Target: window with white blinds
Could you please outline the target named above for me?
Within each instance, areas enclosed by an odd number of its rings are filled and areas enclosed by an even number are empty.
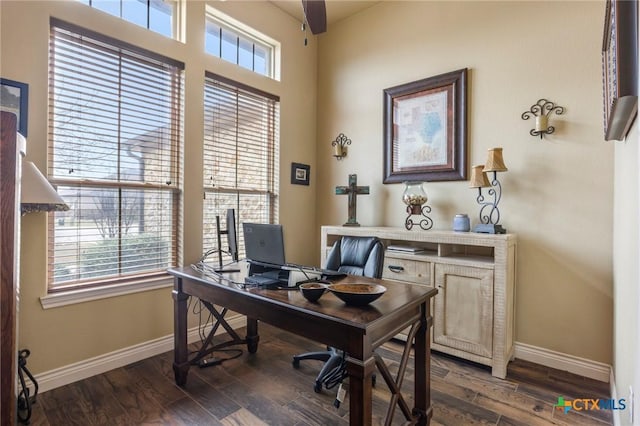
[[[179,224],[182,152],[183,64],[79,27],[51,18],[49,81],[49,141],[48,174],[67,204],[71,207],[70,211],[52,213],[49,222],[48,254],[49,260],[48,291],[67,290],[85,286],[124,283],[166,274],[166,268],[177,264],[179,253]]]
[[[234,207],[238,233],[240,258],[245,257],[241,222],[276,223],[278,216],[278,155],[279,97],[249,87],[213,74],[207,73],[205,80],[204,113],[204,160],[203,251],[217,249],[216,216],[220,216],[221,228],[226,229],[226,210]],[[223,238],[221,250],[228,250],[227,243]]]

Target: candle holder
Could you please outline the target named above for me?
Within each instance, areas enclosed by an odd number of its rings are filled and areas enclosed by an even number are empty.
[[[530,131],[531,136],[538,136],[542,139],[544,134],[551,134],[555,131],[555,127],[549,125],[549,115],[554,112],[558,115],[564,114],[564,108],[560,106],[556,106],[556,104],[545,99],[539,99],[536,104],[531,106],[530,110],[524,112],[521,116],[523,120],[527,120],[532,117],[535,117],[535,128]]]
[[[342,133],[341,132],[331,144],[334,149],[334,153],[333,155],[338,161],[347,156],[347,150],[346,146],[351,144],[351,140]]]
[[[418,224],[422,230],[430,230],[433,226],[433,221],[427,214],[431,212],[431,207],[427,205],[423,205],[427,202],[427,195],[423,188],[423,182],[405,182],[405,189],[403,193],[403,202],[407,205],[406,212],[409,214],[405,220],[405,227],[409,230],[413,228],[414,224]],[[412,218],[413,215],[420,215],[419,221],[414,222]]]

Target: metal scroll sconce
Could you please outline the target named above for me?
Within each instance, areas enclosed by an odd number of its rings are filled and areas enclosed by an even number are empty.
[[[346,146],[351,144],[351,140],[342,133],[341,132],[331,144],[334,149],[333,155],[338,161],[347,156],[347,151]]]
[[[530,110],[524,112],[521,116],[523,120],[527,120],[532,117],[535,117],[535,128],[530,130],[530,135],[534,136],[538,136],[542,139],[544,134],[551,134],[555,131],[555,127],[549,125],[549,116],[553,113],[560,115],[564,113],[564,107],[558,106],[554,103],[545,99],[539,99],[536,104],[531,106]]]

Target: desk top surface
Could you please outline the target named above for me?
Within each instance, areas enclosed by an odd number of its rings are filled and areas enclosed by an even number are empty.
[[[222,279],[213,274],[207,274],[198,271],[189,266],[180,268],[172,268],[167,271],[172,275],[190,280],[201,286],[209,286],[226,292],[242,294],[248,298],[253,298],[284,307],[291,310],[309,314],[365,328],[382,318],[403,309],[418,305],[436,294],[437,290],[430,286],[356,276],[348,276],[332,281],[336,283],[362,283],[379,284],[384,286],[388,289],[380,298],[365,306],[349,306],[328,290],[316,303],[308,302],[302,295],[299,289],[277,290],[243,286],[245,273],[241,265],[241,273],[225,273]]]

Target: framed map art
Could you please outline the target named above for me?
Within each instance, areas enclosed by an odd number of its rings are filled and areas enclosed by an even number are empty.
[[[467,144],[466,115],[467,68],[389,88],[384,90],[384,183],[394,183],[408,181],[442,181],[465,180],[467,176],[466,153]]]
[[[603,76],[604,124],[605,140],[621,140],[625,138],[637,114],[638,92],[638,0],[608,0],[606,4],[602,52]]]

